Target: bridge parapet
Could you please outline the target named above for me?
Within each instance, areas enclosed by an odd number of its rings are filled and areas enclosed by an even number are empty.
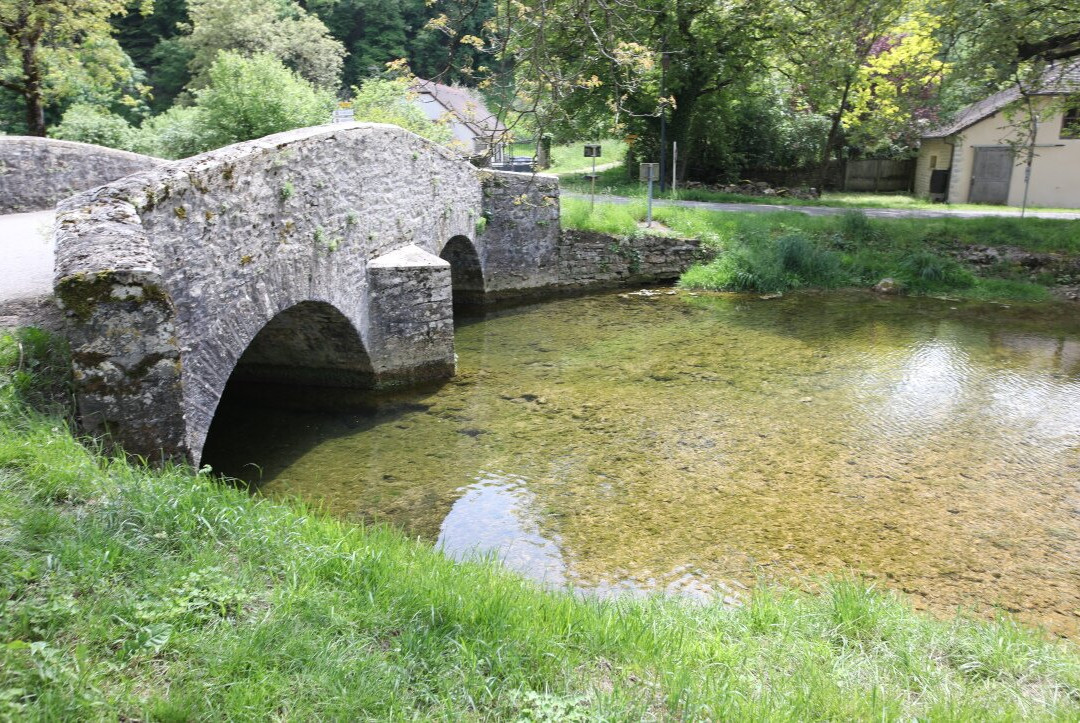
[[[168,163],[162,159],[94,145],[56,139],[24,136],[0,136],[0,214],[50,209],[60,201],[76,193],[122,177]]]

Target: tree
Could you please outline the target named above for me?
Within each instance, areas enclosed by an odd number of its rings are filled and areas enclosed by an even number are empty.
[[[136,131],[126,119],[110,112],[100,106],[81,103],[76,103],[69,107],[65,112],[60,123],[49,129],[49,136],[60,139],[100,145],[125,150],[134,150]]]
[[[186,0],[154,0],[152,8],[142,7],[123,16],[114,17],[112,22],[116,30],[116,36],[121,46],[135,64],[146,72],[152,95],[150,106],[157,113],[169,107],[190,80],[191,75],[188,66],[191,59],[191,51],[179,41],[181,26],[189,22]]]
[[[422,0],[308,0],[306,7],[321,18],[332,34],[342,42],[348,52],[344,70],[344,84],[354,85],[385,67],[388,62],[404,58],[415,73],[426,79],[437,78],[446,83],[467,79],[458,69],[470,65],[481,53],[469,44],[456,44],[453,38],[429,25],[429,20],[440,17],[444,9],[439,3]],[[446,10],[459,18],[456,29],[464,34],[480,35],[483,24],[494,12],[494,0],[467,0],[448,4]]]
[[[222,146],[300,127],[323,124],[329,120],[336,101],[330,92],[317,88],[269,54],[258,54],[249,58],[234,52],[222,51],[207,71],[209,86],[196,92],[196,106],[201,113],[200,121],[205,129],[209,147]]]
[[[196,88],[207,84],[209,69],[223,50],[250,56],[265,54],[272,56],[310,82],[324,89],[335,90],[339,87],[344,51],[342,44],[332,36],[321,21],[290,0],[189,0],[188,11],[190,22],[185,28],[190,32],[181,41],[193,53],[190,65],[194,78],[192,82]]]
[[[844,117],[843,126],[851,145],[870,153],[901,152],[916,147],[921,133],[929,122],[936,120],[936,99],[939,88],[950,67],[942,58],[943,48],[940,38],[941,19],[923,11],[909,11],[902,20],[878,40],[858,72],[853,88],[849,112]]]
[[[789,78],[793,89],[808,111],[829,117],[829,125],[820,160],[819,187],[824,185],[831,159],[841,148],[845,120],[855,100],[865,65],[903,16],[907,3],[903,0],[807,0],[781,4],[779,18],[782,32],[778,35],[779,69]]]
[[[1080,57],[1080,3],[1075,0],[939,0],[935,11],[945,22],[945,28],[961,62],[960,70],[969,75],[984,75],[987,68],[1004,78],[1019,65],[1032,62],[1043,64]]]
[[[47,128],[45,110],[48,105],[78,94],[99,102],[107,98],[134,103],[137,99],[130,93],[123,93],[124,89],[139,91],[130,86],[135,78],[135,69],[112,36],[111,17],[127,13],[127,0],[0,0],[0,87],[17,94],[24,102],[27,131],[33,135],[44,136]]]

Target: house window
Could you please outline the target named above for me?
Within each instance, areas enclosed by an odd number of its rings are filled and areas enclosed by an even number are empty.
[[[1075,106],[1066,110],[1063,116],[1062,128],[1060,135],[1060,139],[1080,139],[1080,106]]]
[[[936,155],[931,155],[930,158],[930,169],[932,170],[937,168],[937,164],[938,158]]]

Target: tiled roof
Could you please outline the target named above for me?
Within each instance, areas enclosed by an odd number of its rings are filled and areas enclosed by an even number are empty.
[[[479,94],[473,89],[457,86],[451,86],[417,78],[410,88],[415,92],[429,96],[450,113],[459,122],[467,126],[474,136],[479,137],[498,135],[504,133],[507,129],[497,116],[488,109]]]
[[[994,114],[1025,95],[1066,95],[1080,92],[1080,62],[1064,68],[1050,68],[1043,77],[1043,81],[1037,88],[1024,92],[1015,85],[985,98],[962,109],[951,121],[925,133],[922,138],[944,138],[957,133]]]

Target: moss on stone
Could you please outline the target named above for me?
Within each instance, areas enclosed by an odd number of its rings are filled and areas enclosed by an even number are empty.
[[[141,303],[160,303],[168,305],[168,296],[164,289],[155,285],[142,283],[132,284],[117,279],[114,271],[109,270],[93,274],[79,273],[62,279],[57,285],[57,295],[62,302],[65,309],[71,312],[81,321],[86,321],[91,317],[98,304],[111,301],[116,302],[137,300]],[[113,298],[113,291],[116,286],[132,286],[137,285],[142,293],[138,298],[132,297],[121,299]]]

